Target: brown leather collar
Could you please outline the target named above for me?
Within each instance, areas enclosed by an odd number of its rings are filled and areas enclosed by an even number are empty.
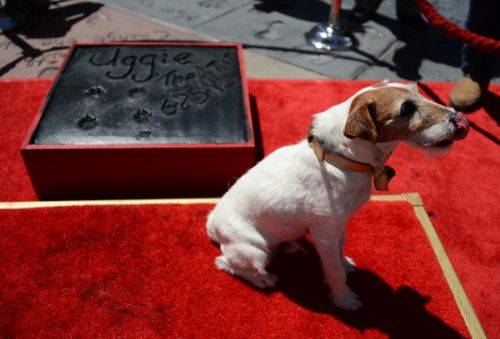
[[[308,140],[309,145],[313,150],[317,157],[319,159],[339,168],[357,172],[370,172],[373,176],[373,182],[376,190],[384,191],[388,191],[388,182],[394,177],[395,173],[394,169],[388,166],[380,167],[376,167],[369,164],[352,160],[326,149],[314,134],[314,129],[311,125],[309,129]]]

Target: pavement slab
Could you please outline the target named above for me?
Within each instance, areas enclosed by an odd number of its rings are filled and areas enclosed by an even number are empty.
[[[40,77],[53,76],[63,58],[65,51],[70,44],[77,41],[98,42],[148,40],[168,41],[175,40],[196,40],[238,42],[244,44],[248,76],[278,78],[399,79],[418,81],[456,81],[461,75],[460,67],[461,44],[431,26],[426,31],[417,31],[403,25],[397,19],[395,8],[396,0],[384,0],[373,19],[363,24],[355,24],[348,21],[347,14],[354,4],[354,0],[343,0],[342,5],[342,20],[359,42],[359,48],[344,52],[321,52],[306,43],[304,35],[316,24],[327,20],[331,1],[313,0],[104,0],[96,2],[71,0],[66,1],[54,1],[49,12],[30,18],[27,24],[15,31],[0,35],[0,77]],[[430,0],[441,14],[459,25],[464,26],[469,0]],[[493,82],[500,83],[500,67],[499,63]]]
[[[313,48],[305,42],[304,34],[319,22],[327,21],[330,7],[330,1],[311,0],[177,0],[166,2],[158,0],[104,0],[103,3],[110,3],[167,22],[172,22],[182,27],[194,29],[220,41],[241,42],[248,49],[323,76],[342,79],[380,79],[385,78],[396,79],[434,81],[455,81],[461,77],[460,64],[461,44],[430,26],[426,31],[416,31],[401,24],[396,17],[396,0],[383,0],[375,18],[361,25],[348,22],[346,15],[354,4],[354,0],[346,0],[342,2],[344,24],[351,30],[359,42],[359,48],[355,51],[324,53]],[[439,12],[448,19],[464,27],[468,8],[468,0],[430,0]],[[500,64],[495,77],[494,82],[500,82]]]
[[[28,22],[19,29],[0,35],[0,76],[11,78],[31,78],[53,76],[59,67],[68,47],[74,42],[95,42],[100,43],[118,41],[159,40],[165,41],[172,40],[206,40],[201,35],[163,23],[152,21],[117,8],[105,6],[99,3],[76,1],[66,1],[54,6],[45,14],[32,18],[28,18]]]
[[[366,65],[370,64],[392,44],[397,40],[395,34],[388,28],[376,23],[371,23],[365,27],[358,25],[352,25],[352,29],[362,48],[357,51],[351,51],[332,53],[326,53],[318,51],[305,42],[305,34],[318,22],[327,20],[328,5],[320,1],[311,2],[309,14],[301,15],[297,13],[307,13],[309,2],[296,2],[298,10],[295,16],[280,7],[268,7],[258,6],[261,2],[249,4],[231,12],[223,17],[203,24],[200,28],[209,35],[220,38],[224,41],[239,41],[249,48],[254,49],[264,54],[326,76],[334,78],[349,79]],[[227,29],[237,24],[246,28],[238,30]],[[225,25],[221,25],[220,20],[224,20]]]
[[[169,41],[182,40],[195,41],[206,40],[211,41],[218,40],[208,36],[202,32],[198,32],[146,16],[128,9],[121,9],[115,6],[104,5],[100,3],[70,0],[59,3],[51,6],[50,11],[29,19],[27,24],[15,31],[0,35],[0,77],[11,78],[27,78],[50,77],[55,74],[65,55],[67,49],[73,42],[95,42],[134,41]],[[322,78],[318,74],[282,61],[246,49],[245,54],[246,72],[249,76],[259,78]]]

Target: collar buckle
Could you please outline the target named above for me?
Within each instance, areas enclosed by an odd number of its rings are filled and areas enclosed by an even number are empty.
[[[307,138],[309,145],[312,149],[317,157],[319,159],[339,168],[357,172],[369,172],[373,177],[373,181],[375,189],[381,191],[387,191],[389,181],[397,174],[393,168],[388,166],[380,167],[375,167],[369,164],[355,161],[326,149],[324,147],[320,140],[314,135],[314,128],[312,125],[309,129]]]

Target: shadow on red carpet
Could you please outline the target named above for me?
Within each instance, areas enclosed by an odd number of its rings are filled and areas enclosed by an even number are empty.
[[[463,336],[437,316],[426,309],[426,305],[431,301],[431,297],[423,295],[413,288],[405,285],[394,288],[375,272],[368,269],[359,268],[348,276],[348,284],[359,297],[363,304],[362,308],[357,312],[344,311],[334,308],[329,301],[329,291],[323,283],[323,277],[319,258],[311,244],[305,241],[301,245],[307,249],[307,253],[300,252],[293,254],[282,254],[276,257],[269,270],[281,278],[275,290],[285,295],[292,301],[304,308],[317,313],[329,314],[348,326],[357,329],[362,333],[368,329],[376,329],[390,338],[463,338]]]
[[[496,122],[497,126],[500,126],[500,96],[497,94],[493,92],[487,92],[483,100],[483,107],[485,112]]]

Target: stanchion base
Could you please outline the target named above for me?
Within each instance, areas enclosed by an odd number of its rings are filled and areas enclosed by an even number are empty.
[[[315,26],[305,35],[307,42],[313,46],[317,49],[325,50],[329,51],[340,50],[349,50],[355,46],[355,39],[346,31],[339,28],[339,26],[336,26],[329,23],[320,23]]]

